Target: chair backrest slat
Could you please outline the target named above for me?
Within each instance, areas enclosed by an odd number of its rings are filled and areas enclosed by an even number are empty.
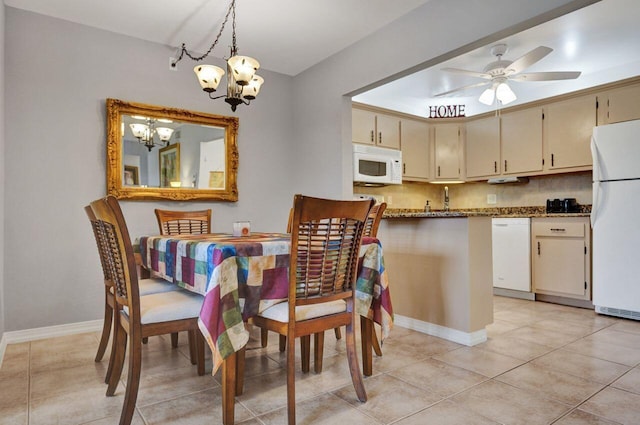
[[[324,302],[326,297],[343,298],[351,296],[357,270],[358,252],[368,211],[373,201],[340,201],[306,197],[297,194],[294,200],[292,224],[292,237],[290,281],[290,296],[296,302]]]
[[[177,211],[154,209],[157,219],[160,232],[163,235],[198,234],[202,234],[211,233],[211,209],[196,211]]]
[[[383,214],[386,208],[387,204],[382,202],[381,204],[377,204],[372,207],[368,215],[365,225],[364,232],[364,236],[373,237],[377,237],[377,233],[380,223]]]

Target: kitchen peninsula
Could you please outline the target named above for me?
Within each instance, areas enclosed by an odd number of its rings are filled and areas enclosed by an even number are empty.
[[[401,326],[471,346],[487,340],[486,326],[493,322],[492,230],[491,218],[496,217],[529,217],[543,220],[552,217],[562,220],[572,220],[588,215],[589,206],[582,206],[580,213],[564,214],[547,214],[544,207],[513,207],[424,212],[416,209],[387,209],[380,226],[378,236],[384,245],[385,266],[390,280],[393,284],[395,323]]]

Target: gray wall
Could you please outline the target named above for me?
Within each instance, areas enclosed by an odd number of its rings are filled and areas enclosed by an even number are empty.
[[[120,99],[230,115],[224,102],[210,101],[198,90],[190,63],[183,63],[177,72],[168,71],[167,59],[175,49],[6,7],[6,147],[5,219],[4,286],[5,330],[9,331],[98,319],[102,315],[99,264],[88,223],[81,208],[89,201],[105,194],[105,97]],[[240,126],[239,141],[240,161],[239,184],[240,202],[230,204],[214,203],[214,231],[228,231],[235,218],[252,220],[252,230],[284,230],[292,195],[298,192],[319,196],[339,197],[351,195],[350,102],[346,94],[488,36],[497,40],[496,32],[566,3],[586,3],[566,0],[433,0],[382,30],[293,78],[264,71],[265,85],[252,107],[239,107]],[[205,205],[162,202],[124,202],[123,208],[133,236],[156,232],[152,208],[199,208]]]
[[[95,245],[83,207],[92,200],[105,195],[106,116],[105,101],[106,97],[228,115],[233,113],[223,100],[212,101],[199,87],[193,71],[194,62],[180,62],[178,72],[169,71],[168,58],[174,51],[168,47],[8,7],[6,11],[6,149],[6,185],[5,283],[4,305],[6,332],[97,319],[101,317],[101,277]],[[208,207],[213,208],[213,231],[230,231],[233,221],[240,217],[251,221],[254,230],[284,231],[293,194],[289,189],[292,135],[291,77],[264,71],[265,87],[251,107],[238,107],[239,199],[238,203],[122,202],[132,237],[158,232],[153,208],[184,209]]]

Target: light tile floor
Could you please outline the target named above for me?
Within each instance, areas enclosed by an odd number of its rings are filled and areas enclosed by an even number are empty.
[[[595,315],[593,311],[545,303],[494,297],[495,321],[488,329],[489,341],[472,348],[398,327],[384,343],[382,357],[374,357],[374,375],[365,380],[368,397],[367,403],[358,403],[349,376],[343,340],[337,342],[332,332],[326,334],[324,369],[322,373],[298,374],[296,384],[298,424],[388,424],[409,425],[560,424],[640,424],[640,322]],[[99,334],[89,333],[8,346],[0,373],[0,424],[114,424],[118,422],[126,381],[126,373],[115,397],[105,397],[104,375],[107,361],[93,362]],[[153,337],[144,349],[142,378],[133,424],[162,425],[216,424],[221,422],[220,375],[199,377],[189,361],[185,335],[181,335],[179,349],[172,349],[168,337]],[[283,367],[284,355],[277,350],[277,336],[272,334],[268,348],[259,349],[255,332],[248,352],[245,391],[236,402],[236,423],[250,424],[286,424],[286,377]]]

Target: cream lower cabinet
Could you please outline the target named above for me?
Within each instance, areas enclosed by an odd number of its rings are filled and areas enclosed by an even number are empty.
[[[466,122],[465,149],[466,147],[466,178],[471,180],[477,178],[496,176],[500,174],[500,117],[490,117]]]
[[[429,163],[430,159],[429,150],[429,125],[425,122],[407,119],[401,119],[401,139],[403,166],[403,180],[412,181],[428,181],[430,176],[429,173]]]
[[[588,217],[551,217],[549,218],[533,218],[531,227],[532,282],[533,289],[535,293],[587,300],[591,300],[590,247],[590,227]]]
[[[461,149],[460,136],[460,124],[439,124],[433,125],[434,168],[434,180],[440,180],[458,179],[461,177],[460,168]]]
[[[592,162],[590,143],[593,128],[597,122],[597,100],[596,95],[586,95],[550,104],[544,107],[544,115],[543,134],[545,146],[545,156],[544,169],[554,173],[558,170],[577,171],[591,168]]]

